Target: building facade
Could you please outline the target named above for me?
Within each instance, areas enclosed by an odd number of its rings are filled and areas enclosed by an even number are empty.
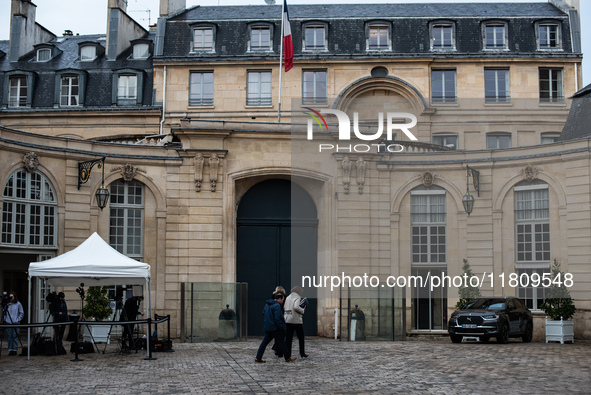
[[[281,6],[197,7],[186,9],[183,1],[161,1],[161,16],[152,31],[143,31],[126,15],[124,2],[109,1],[109,33],[105,36],[46,36],[32,43],[21,40],[19,56],[14,55],[12,41],[30,34],[11,34],[11,42],[1,43],[2,97],[2,229],[3,279],[20,276],[28,262],[71,250],[95,230],[123,253],[153,265],[152,297],[157,314],[171,314],[173,335],[186,337],[189,324],[187,288],[199,283],[199,332],[216,331],[218,313],[227,304],[237,306],[236,292],[215,290],[215,284],[248,283],[249,334],[260,334],[259,308],[278,283],[288,289],[307,276],[314,279],[303,287],[314,303],[307,314],[308,333],[333,336],[336,308],[340,309],[339,325],[348,327],[349,308],[356,304],[364,311],[368,337],[387,337],[394,333],[445,333],[447,319],[458,298],[458,286],[388,286],[388,278],[460,277],[464,258],[470,263],[484,295],[519,295],[536,314],[536,336],[541,337],[543,314],[538,310],[546,289],[525,282],[508,284],[511,275],[528,280],[549,271],[554,259],[573,277],[571,292],[577,306],[576,335],[589,338],[590,177],[589,142],[585,136],[558,141],[567,119],[571,96],[581,89],[581,51],[577,9],[562,1],[487,5],[289,5],[289,16],[295,56],[293,69],[280,72]],[[112,192],[108,208],[101,211],[93,200],[102,180],[95,171],[87,184],[78,185],[78,163],[105,156],[104,183]],[[13,32],[19,25],[15,7],[35,8],[29,1],[13,0]],[[476,202],[470,215],[463,206],[466,183]],[[342,284],[365,276],[381,283],[367,287]],[[346,114],[353,123],[348,141],[338,114]]]

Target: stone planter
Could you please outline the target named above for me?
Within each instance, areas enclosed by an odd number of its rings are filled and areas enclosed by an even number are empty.
[[[85,327],[83,339],[85,341],[93,341],[97,343],[101,342],[105,342],[109,343],[109,329],[112,328],[108,325],[89,325]]]
[[[569,341],[574,344],[574,320],[563,320],[561,317],[561,320],[549,320],[547,316],[545,321],[546,331],[546,344],[550,341],[558,341],[563,345],[565,341]]]

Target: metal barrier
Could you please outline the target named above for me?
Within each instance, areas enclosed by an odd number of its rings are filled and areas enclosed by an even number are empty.
[[[26,324],[1,324],[0,328],[27,328],[27,360],[30,360],[31,332],[31,328],[44,327],[49,327],[74,324],[76,329],[75,346],[75,358],[70,361],[74,362],[83,361],[78,358],[78,349],[79,327],[83,325],[89,326],[90,325],[102,325],[106,326],[136,324],[136,325],[147,324],[147,356],[144,360],[156,360],[157,358],[152,357],[152,347],[150,347],[150,340],[152,328],[152,324],[159,324],[165,322],[170,321],[170,315],[166,316],[156,316],[160,319],[154,320],[151,318],[141,320],[129,321],[81,321],[77,319],[73,321],[36,323]]]

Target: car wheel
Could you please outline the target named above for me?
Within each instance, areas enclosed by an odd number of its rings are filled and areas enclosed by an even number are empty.
[[[481,342],[484,343],[488,343],[490,339],[490,337],[488,336],[481,336],[480,339]]]
[[[455,335],[450,335],[450,338],[453,343],[460,343],[462,340],[463,336]]]
[[[497,339],[497,343],[504,344],[508,343],[509,337],[509,328],[507,324],[503,324],[499,330],[499,332],[496,338]]]
[[[527,327],[522,337],[523,342],[524,342],[528,343],[532,341],[533,337],[533,327],[532,323],[528,323],[527,326]]]

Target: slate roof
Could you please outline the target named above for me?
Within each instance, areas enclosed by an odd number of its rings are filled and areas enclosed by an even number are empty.
[[[582,56],[572,53],[570,28],[568,15],[549,3],[487,3],[483,4],[453,3],[410,4],[348,4],[288,5],[294,46],[295,59],[382,58],[407,58],[427,56],[436,58],[485,57],[503,58],[540,56],[537,46],[534,22],[547,19],[561,21],[562,51],[546,51],[542,56],[550,58],[557,57]],[[157,55],[155,60],[182,61],[193,61],[197,58],[205,60],[253,60],[278,58],[281,39],[281,5],[251,5],[247,6],[195,6],[167,19],[163,49],[163,53]],[[499,19],[507,22],[509,39],[509,51],[482,51],[482,21]],[[430,45],[429,22],[442,19],[454,20],[456,28],[456,51],[432,51]],[[367,21],[388,21],[392,27],[392,51],[366,51],[365,30]],[[273,53],[248,52],[247,44],[248,22],[270,22],[273,26]],[[309,21],[325,22],[328,26],[328,51],[312,53],[302,50],[303,23]],[[216,25],[215,53],[191,53],[192,26],[199,23],[207,23]]]
[[[114,71],[125,69],[143,70],[144,78],[142,101],[142,106],[153,106],[153,73],[152,56],[145,60],[129,59],[132,52],[131,46],[113,61],[108,61],[104,53],[92,62],[79,62],[79,44],[85,42],[99,43],[104,49],[106,42],[105,35],[95,34],[97,35],[82,35],[58,37],[47,44],[54,44],[55,54],[48,62],[36,62],[36,50],[34,50],[21,57],[18,62],[9,62],[8,55],[0,57],[0,96],[6,94],[4,87],[6,80],[2,74],[13,70],[34,72],[36,77],[32,109],[16,108],[8,111],[22,111],[53,108],[55,100],[55,72],[67,69],[79,70],[87,72],[85,107],[67,107],[68,111],[84,110],[90,107],[112,107],[112,80]],[[0,41],[0,51],[8,53],[9,41]],[[154,33],[149,33],[144,38],[154,42]]]
[[[574,139],[591,137],[591,83],[574,94],[571,98],[573,100],[567,120],[558,141],[565,141]]]
[[[431,3],[421,4],[411,3],[389,4],[330,4],[288,5],[290,20],[299,18],[310,19],[353,18],[408,18],[477,17],[481,18],[489,16],[500,17],[564,17],[565,13],[548,3],[455,3]],[[247,6],[200,6],[192,7],[168,20],[200,20],[204,21],[217,20],[281,19],[281,5],[249,5]]]

